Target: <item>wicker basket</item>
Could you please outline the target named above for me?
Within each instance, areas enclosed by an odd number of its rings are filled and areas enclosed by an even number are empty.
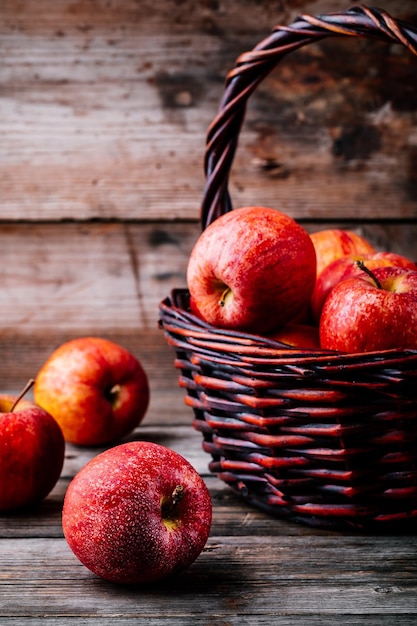
[[[417,351],[399,350],[356,355],[297,349],[246,333],[220,330],[204,323],[189,312],[188,291],[179,289],[160,304],[160,323],[168,343],[176,352],[175,366],[180,370],[179,383],[186,391],[186,402],[194,411],[194,427],[203,434],[203,449],[212,456],[209,468],[248,502],[274,515],[316,526],[329,528],[386,529],[417,522]],[[227,185],[247,100],[258,84],[286,54],[309,43],[331,36],[356,36],[401,43],[417,55],[417,28],[394,19],[383,11],[360,6],[345,12],[316,17],[302,16],[287,27],[278,27],[251,51],[240,56],[235,67],[227,76],[225,92],[217,115],[208,131],[205,164],[207,181],[202,204],[202,228],[232,208]]]

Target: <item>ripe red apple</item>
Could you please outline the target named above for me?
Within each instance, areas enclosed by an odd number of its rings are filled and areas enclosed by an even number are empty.
[[[349,255],[358,255],[371,254],[376,252],[375,248],[362,236],[350,230],[340,229],[326,229],[312,233],[311,238],[315,249],[317,262],[317,277],[319,277],[324,268],[338,258]]]
[[[52,415],[60,425],[67,441],[77,445],[100,445],[115,441],[131,432],[142,420],[149,404],[149,388],[147,376],[141,364],[131,353],[121,346],[106,339],[95,337],[82,337],[64,343],[54,351],[40,369],[35,380],[34,393],[35,401]]]
[[[7,512],[32,506],[41,502],[52,490],[59,478],[63,466],[65,450],[65,441],[60,427],[50,414],[29,400],[19,400],[16,395],[0,394],[0,512]]]
[[[204,481],[187,460],[172,450],[158,444],[136,441],[115,446],[98,455],[86,464],[70,483],[65,497],[62,516],[63,531],[69,546],[80,561],[95,574],[107,580],[118,583],[138,583],[153,582],[185,569],[194,562],[204,548],[210,532],[212,513],[211,499]]]
[[[377,252],[372,254],[344,256],[335,260],[326,267],[317,278],[313,293],[311,300],[311,309],[314,320],[318,322],[325,299],[335,285],[342,280],[357,275],[362,275],[362,271],[357,265],[357,260],[362,260],[370,271],[379,267],[390,266],[403,267],[416,270],[417,268],[416,264],[408,258],[398,254],[390,252]]]
[[[187,277],[192,311],[213,326],[231,329],[239,329],[262,334],[278,328],[302,313],[308,305],[314,286],[316,271],[315,252],[311,239],[304,228],[287,215],[274,209],[262,207],[244,207],[225,214],[216,220],[201,234],[192,251],[188,264]]]
[[[417,349],[417,272],[406,268],[388,266],[377,268],[369,275],[363,271],[361,276],[352,277],[337,284],[332,290],[324,303],[319,326],[320,342],[323,349],[354,353],[385,350],[397,348],[402,349]]]
[[[318,326],[306,324],[292,323],[286,325],[277,331],[272,333],[267,337],[293,347],[313,349],[320,349],[319,332]]]

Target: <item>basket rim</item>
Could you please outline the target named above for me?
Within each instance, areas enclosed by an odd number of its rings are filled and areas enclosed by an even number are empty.
[[[160,314],[159,325],[168,335],[175,335],[176,339],[181,338],[183,342],[189,349],[202,347],[209,342],[212,350],[221,350],[228,346],[228,353],[235,353],[237,357],[243,352],[260,363],[263,358],[267,359],[278,358],[285,359],[287,363],[291,360],[298,362],[302,361],[306,363],[313,361],[317,364],[323,363],[327,365],[340,364],[351,364],[368,366],[372,363],[386,367],[390,365],[394,366],[403,360],[417,361],[417,350],[395,348],[382,351],[374,351],[355,353],[332,351],[295,347],[264,336],[242,331],[221,328],[213,326],[190,312],[185,305],[189,295],[188,288],[174,288],[170,295],[160,302],[159,309]]]

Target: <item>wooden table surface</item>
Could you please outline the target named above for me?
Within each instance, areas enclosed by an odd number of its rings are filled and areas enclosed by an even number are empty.
[[[152,585],[132,588],[111,584],[97,577],[86,569],[71,552],[63,536],[61,525],[61,511],[64,494],[71,477],[98,451],[67,446],[66,459],[62,476],[52,493],[36,511],[0,517],[0,622],[1,626],[21,624],[75,624],[126,625],[146,621],[151,624],[266,624],[294,625],[319,624],[374,624],[379,626],[417,623],[417,535],[371,535],[322,531],[273,518],[237,499],[228,487],[207,472],[208,457],[201,449],[200,434],[187,425],[154,426],[143,423],[130,437],[154,441],[169,446],[187,457],[204,477],[212,495],[214,508],[211,534],[203,552],[190,568],[173,579]]]

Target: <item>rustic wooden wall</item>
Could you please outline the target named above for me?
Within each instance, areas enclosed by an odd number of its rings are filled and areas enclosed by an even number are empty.
[[[204,182],[202,164],[206,129],[215,114],[225,76],[240,53],[251,48],[278,23],[290,23],[300,12],[317,13],[347,9],[345,1],[153,0],[2,0],[0,7],[0,303],[1,389],[14,392],[24,385],[56,345],[71,337],[94,333],[122,342],[142,359],[151,379],[152,401],[147,420],[156,422],[189,421],[172,364],[172,357],[157,326],[157,304],[174,287],[184,285],[187,258],[199,231],[199,205]],[[417,59],[403,48],[362,40],[327,40],[293,54],[261,85],[251,100],[229,186],[235,206],[256,203],[274,206],[291,214],[311,230],[337,223],[364,233],[381,249],[391,249],[417,258]],[[416,0],[378,0],[378,5],[394,15],[417,23]]]

